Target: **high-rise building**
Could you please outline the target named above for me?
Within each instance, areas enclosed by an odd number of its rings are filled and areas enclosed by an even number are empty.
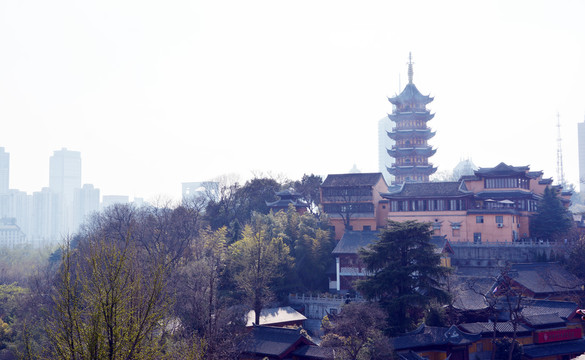
[[[6,217],[9,212],[9,200],[8,196],[9,188],[9,153],[5,152],[4,148],[0,146],[0,219]]]
[[[429,176],[438,170],[428,160],[436,151],[426,142],[435,135],[426,124],[435,116],[425,106],[434,100],[429,95],[422,95],[413,83],[413,64],[409,55],[408,72],[408,83],[400,95],[388,99],[394,106],[394,111],[388,116],[397,126],[387,135],[397,143],[387,152],[396,161],[388,169],[389,173],[395,176],[394,184],[401,184],[407,182],[429,182]]]
[[[54,192],[58,194],[63,194],[72,201],[75,189],[81,188],[81,157],[80,152],[67,150],[65,147],[60,150],[54,151],[54,153],[50,160],[49,188]]]
[[[379,171],[383,176],[387,184],[392,184],[394,181],[394,176],[390,174],[388,170],[394,163],[394,158],[390,157],[388,151],[395,145],[395,141],[391,139],[387,134],[392,130],[391,121],[388,116],[386,116],[378,121],[378,152]]]
[[[81,157],[80,152],[67,150],[65,147],[60,150],[54,151],[54,155],[50,157],[49,180],[49,189],[51,193],[57,196],[55,207],[56,211],[51,214],[51,222],[55,224],[56,228],[55,234],[59,236],[67,236],[78,230],[74,221],[74,207],[73,203],[75,191],[81,188]]]
[[[45,187],[40,191],[33,193],[32,224],[31,239],[35,244],[41,246],[53,243],[57,243],[67,236],[62,226],[60,214],[62,211],[60,197],[49,189]]]
[[[84,184],[82,188],[75,190],[74,197],[74,206],[73,215],[74,229],[78,229],[80,225],[87,221],[92,214],[99,211],[100,201],[100,190],[96,188],[91,184]]]
[[[578,124],[578,143],[579,165],[579,178],[580,190],[582,193],[585,189],[585,121]]]
[[[9,153],[5,152],[4,147],[0,147],[0,195],[4,195],[8,193],[9,187],[9,163],[10,157]]]

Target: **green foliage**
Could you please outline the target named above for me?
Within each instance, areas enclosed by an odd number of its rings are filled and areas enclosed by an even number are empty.
[[[54,248],[50,247],[46,247],[38,249],[31,247],[26,247],[22,248],[10,249],[6,248],[0,249],[0,284],[6,284],[16,282],[23,284],[26,282],[27,278],[33,275],[36,271],[44,266]]]
[[[289,185],[296,191],[301,194],[301,198],[308,206],[309,210],[312,214],[316,214],[318,211],[320,203],[320,186],[323,181],[321,176],[312,174],[308,175],[304,174],[301,180],[294,181]]]
[[[212,336],[219,320],[217,315],[220,306],[219,287],[227,262],[227,229],[224,227],[214,231],[208,228],[202,230],[200,234],[191,245],[189,261],[184,262],[177,270],[180,280],[177,285],[180,295],[183,300],[176,303],[176,310],[181,320],[182,326],[191,332],[204,336]]]
[[[155,359],[160,357],[162,349],[160,343],[164,328],[163,320],[169,305],[165,292],[166,269],[156,262],[149,262],[147,258],[140,257],[129,235],[123,242],[113,240],[91,239],[74,251],[67,247],[63,249],[63,259],[58,281],[53,295],[54,305],[46,327],[51,346],[48,350],[48,358],[60,359]]]
[[[287,212],[281,211],[262,216],[263,221],[267,226],[269,237],[281,237],[291,251],[294,263],[294,269],[285,273],[282,286],[279,291],[284,292],[287,296],[289,291],[326,291],[328,286],[326,271],[333,263],[331,252],[336,244],[325,227],[315,216],[309,213],[299,214],[291,203]]]
[[[266,214],[270,211],[266,203],[268,201],[274,201],[276,198],[275,193],[279,191],[282,186],[276,180],[268,178],[255,178],[248,181],[242,186],[236,182],[232,184],[223,184],[220,189],[219,194],[216,198],[209,199],[206,208],[205,217],[213,229],[217,229],[224,226],[228,227],[228,231],[232,233],[239,240],[239,229],[232,230],[233,227],[248,223],[251,219],[254,212]]]
[[[238,287],[249,301],[256,314],[255,324],[259,323],[260,311],[273,296],[272,287],[278,279],[282,277],[286,269],[290,268],[292,261],[289,248],[285,243],[282,236],[270,236],[269,228],[260,215],[255,215],[251,225],[247,225],[244,229],[242,239],[229,246],[229,252],[231,256],[231,272]]]
[[[511,338],[505,338],[501,339],[497,339],[495,342],[495,360],[521,360],[523,352],[522,345],[517,341],[512,342]],[[512,344],[514,345],[511,357],[510,359],[510,351]]]
[[[424,314],[433,300],[440,304],[446,303],[449,298],[448,293],[441,289],[441,281],[448,274],[448,269],[440,266],[440,255],[436,254],[434,247],[430,242],[431,230],[429,224],[412,221],[398,222],[390,221],[387,229],[383,230],[379,240],[360,252],[361,257],[370,275],[364,280],[357,283],[357,288],[370,299],[377,299],[388,316],[388,333],[393,334],[402,333],[414,328]]]
[[[547,240],[556,240],[561,238],[567,234],[573,225],[572,215],[567,208],[563,205],[561,200],[558,195],[558,190],[547,187],[542,198],[539,202],[537,212],[530,218],[530,228],[531,236],[535,238]]]
[[[325,347],[333,347],[339,349],[340,355],[339,359],[387,359],[391,358],[392,350],[389,345],[389,341],[383,334],[382,330],[385,323],[384,319],[385,315],[383,311],[374,303],[351,303],[343,306],[340,314],[325,317],[322,322],[323,329],[326,331],[321,345]]]

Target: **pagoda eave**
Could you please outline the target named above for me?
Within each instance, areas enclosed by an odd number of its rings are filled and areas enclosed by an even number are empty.
[[[421,138],[428,140],[435,136],[435,132],[431,132],[430,129],[422,130],[414,129],[400,130],[396,130],[394,128],[392,132],[386,131],[389,137],[394,140],[412,138],[416,137]]]
[[[414,148],[397,148],[387,149],[388,154],[394,158],[398,157],[409,156],[416,156],[414,155],[421,156],[430,157],[436,153],[436,149],[432,149],[431,147],[419,148]]]
[[[418,120],[429,121],[434,118],[435,114],[433,112],[432,115],[429,111],[421,112],[415,112],[409,111],[411,112],[393,112],[392,114],[388,114],[388,117],[393,121],[397,122],[407,120]]]
[[[388,172],[393,175],[397,176],[406,175],[430,175],[436,172],[437,168],[431,165],[425,166],[397,166],[393,165],[392,167],[387,167]]]

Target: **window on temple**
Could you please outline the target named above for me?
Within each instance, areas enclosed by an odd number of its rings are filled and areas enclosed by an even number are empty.
[[[474,233],[474,243],[477,244],[481,243],[481,233],[477,232],[479,233]]]
[[[495,219],[496,223],[500,224],[503,223],[503,216],[496,216]]]
[[[476,223],[484,223],[484,221],[483,216],[476,216]]]
[[[485,178],[485,188],[516,188],[529,189],[529,179],[523,178],[515,178],[503,177],[499,178],[498,177],[494,178]]]

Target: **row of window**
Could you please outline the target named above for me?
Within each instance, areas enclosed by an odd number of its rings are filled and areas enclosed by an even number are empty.
[[[485,178],[485,189],[496,188],[516,188],[529,189],[529,179],[525,178],[512,178],[507,177],[503,178]]]
[[[468,206],[466,201],[461,199],[428,199],[426,200],[396,200],[390,202],[390,211],[394,212],[407,211],[452,211],[467,210]],[[513,203],[511,206],[498,203],[485,202],[484,209],[514,209],[522,211],[537,212],[537,201],[530,199],[517,200],[514,205]],[[476,208],[481,208],[478,204]]]
[[[324,211],[329,214],[333,214],[360,213],[374,213],[374,205],[371,203],[351,203],[349,204],[324,204]]]
[[[405,103],[399,104],[395,107],[397,111],[402,112],[412,110],[426,110],[426,108],[425,104],[423,104],[415,102],[410,102],[412,103]]]
[[[482,234],[481,232],[477,232],[473,234],[473,239],[474,243],[479,244],[482,242]],[[519,238],[518,233],[517,231],[513,230],[512,233],[512,240],[514,241],[518,241]]]
[[[496,216],[495,217],[495,222],[499,224],[503,224],[503,216],[498,216],[500,215]],[[484,216],[476,216],[476,223],[484,223]]]
[[[409,158],[402,159],[398,159],[399,161],[398,165],[411,164],[422,164],[427,165],[428,163],[428,158],[419,156],[415,156],[413,161]]]
[[[411,200],[391,201],[390,210],[394,212],[405,211],[450,211],[467,210],[467,202],[462,199],[454,199],[450,200],[442,199],[431,199],[427,200]]]
[[[409,129],[413,127],[419,127],[417,128],[425,127],[426,125],[426,121],[420,120],[403,120],[398,122],[397,123],[397,129]]]
[[[427,145],[427,141],[424,139],[416,138],[411,141],[412,140],[400,140],[397,142],[397,146],[398,148],[409,147],[414,147],[414,145]]]
[[[336,196],[344,197],[355,196],[368,196],[372,194],[372,189],[369,187],[344,187],[342,188],[323,188],[323,196],[327,197]]]

